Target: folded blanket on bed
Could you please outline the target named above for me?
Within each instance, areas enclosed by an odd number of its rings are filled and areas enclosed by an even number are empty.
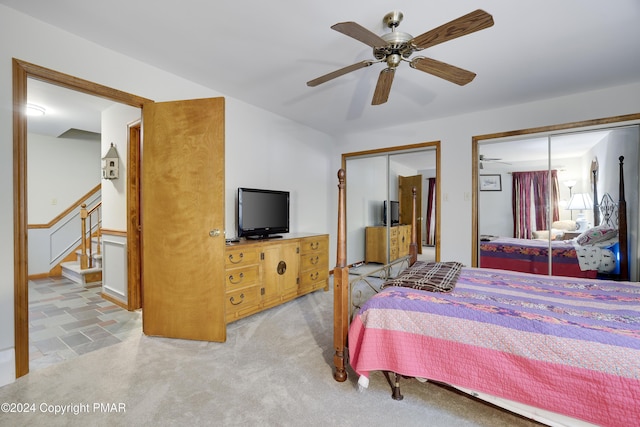
[[[423,262],[419,261],[402,272],[398,277],[388,280],[380,288],[385,288],[391,286],[399,286],[422,290],[437,292],[449,292],[453,290],[460,274],[463,264],[456,262]]]

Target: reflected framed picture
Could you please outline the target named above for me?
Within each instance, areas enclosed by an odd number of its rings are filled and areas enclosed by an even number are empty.
[[[479,191],[502,191],[501,178],[501,174],[488,174],[486,175],[480,175],[479,184]]]

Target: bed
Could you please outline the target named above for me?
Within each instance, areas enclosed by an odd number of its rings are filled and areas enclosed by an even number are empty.
[[[557,276],[580,277],[586,278],[607,277],[620,274],[620,265],[619,258],[627,253],[620,253],[619,236],[626,241],[627,223],[618,222],[618,205],[608,193],[603,194],[602,200],[598,200],[596,177],[594,170],[593,189],[593,206],[594,222],[597,226],[585,231],[587,233],[571,233],[572,237],[566,238],[566,230],[557,230],[534,232],[534,238],[538,233],[545,237],[529,239],[492,236],[481,236],[479,247],[479,267],[490,268],[545,275],[549,275],[549,260],[551,260],[551,274]],[[593,230],[603,230],[608,234],[596,242],[589,241],[584,236]],[[562,223],[568,221],[558,221],[554,223]]]
[[[480,242],[480,268],[494,268],[513,271],[547,275],[549,270],[549,250],[551,250],[552,274],[561,276],[591,278],[596,278],[598,273],[597,269],[582,270],[580,264],[574,240],[559,240],[525,239],[502,237]]]
[[[548,276],[481,268],[468,268],[458,265],[452,291],[434,292],[399,285],[397,280],[363,303],[351,321],[349,268],[346,264],[344,171],[339,171],[338,233],[337,264],[334,270],[334,379],[345,382],[347,361],[359,376],[359,384],[366,386],[366,379],[372,371],[383,371],[396,379],[390,380],[395,398],[400,398],[399,378],[410,377],[443,383],[504,408],[549,425],[632,425],[640,419],[640,285],[634,282]],[[430,268],[418,262],[413,232],[409,266],[400,276],[411,277],[411,269]],[[622,180],[619,206],[624,207],[624,185]]]

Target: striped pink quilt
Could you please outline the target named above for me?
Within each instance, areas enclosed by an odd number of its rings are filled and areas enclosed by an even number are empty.
[[[452,293],[435,293],[399,287],[387,288],[366,302],[353,320],[348,333],[350,364],[359,375],[368,376],[370,371],[387,370],[410,376],[428,378],[519,402],[604,426],[640,425],[640,284],[636,283],[545,276],[488,269],[464,268]]]

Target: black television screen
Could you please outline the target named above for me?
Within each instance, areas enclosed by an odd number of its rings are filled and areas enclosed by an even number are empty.
[[[399,224],[399,201],[389,201],[391,208],[389,213],[390,217],[391,225],[395,225]],[[385,200],[383,204],[383,224],[386,225],[387,223],[387,210],[388,202]]]
[[[238,237],[257,238],[262,238],[275,237],[274,234],[285,233],[289,233],[289,212],[290,194],[286,191],[280,191],[260,189],[242,188],[238,188]]]

